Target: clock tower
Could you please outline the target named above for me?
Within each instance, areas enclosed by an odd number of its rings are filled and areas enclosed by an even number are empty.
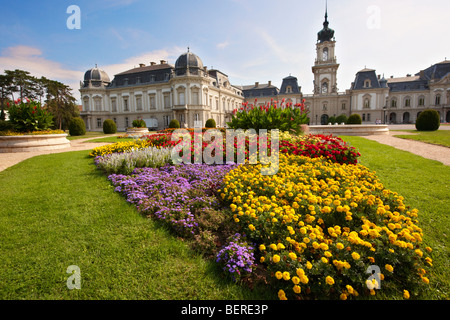
[[[317,52],[315,64],[312,68],[312,72],[314,73],[314,95],[328,96],[331,95],[337,95],[338,90],[337,85],[337,72],[339,65],[336,60],[335,53],[335,46],[336,42],[334,36],[334,30],[328,27],[329,24],[327,10],[326,8],[325,19],[323,24],[323,28],[318,34],[318,38],[316,46],[316,50]]]

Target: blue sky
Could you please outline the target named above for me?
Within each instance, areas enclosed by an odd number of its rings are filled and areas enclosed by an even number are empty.
[[[151,0],[31,1],[0,1],[1,13],[0,26],[0,71],[17,68],[27,70],[36,76],[44,76],[64,82],[72,87],[74,95],[79,98],[78,88],[85,71],[96,64],[107,72],[112,79],[115,74],[132,68],[140,63],[148,64],[152,61],[167,60],[173,64],[188,47],[210,68],[214,67],[229,75],[232,84],[242,85],[271,82],[280,87],[282,79],[290,74],[297,77],[304,94],[312,93],[313,74],[311,70],[315,57],[315,44],[324,19],[325,1],[289,0],[270,1],[266,0],[202,0],[180,1],[176,0],[156,1]],[[448,15],[450,4],[449,0],[328,0],[329,27],[335,30],[337,59],[340,64],[338,75],[338,85],[340,92],[348,89],[356,73],[365,67],[376,69],[379,74],[398,77],[416,73],[430,65],[450,58],[450,49]],[[70,5],[78,5],[81,10],[81,30],[69,30],[65,23],[70,16],[66,11]]]

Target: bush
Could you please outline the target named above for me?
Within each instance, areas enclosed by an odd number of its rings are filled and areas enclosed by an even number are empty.
[[[215,128],[217,127],[216,123],[214,119],[209,119],[206,121],[205,128]]]
[[[171,120],[169,124],[169,128],[177,129],[180,128],[180,124],[178,120],[174,119],[172,120]]]
[[[145,121],[141,119],[137,119],[132,122],[132,126],[135,128],[146,128],[147,126]]]
[[[3,131],[10,131],[14,129],[14,128],[13,124],[9,121],[0,120],[0,132]]]
[[[86,129],[84,121],[79,117],[73,117],[69,123],[69,134],[72,136],[81,136],[86,134]]]
[[[18,132],[26,132],[46,130],[52,126],[53,122],[53,116],[47,109],[43,108],[39,102],[27,100],[22,102],[19,98],[15,103],[8,106],[9,115],[10,121]]]
[[[117,132],[117,128],[116,124],[113,120],[109,119],[108,119],[103,122],[103,132],[106,134],[113,134]]]
[[[332,116],[331,116],[328,121],[328,123],[329,123],[333,124],[337,122],[336,119],[336,117]]]
[[[300,134],[302,130],[301,125],[309,123],[308,115],[309,111],[305,107],[304,103],[293,105],[290,103],[284,105],[284,101],[279,105],[277,101],[272,101],[263,106],[255,106],[246,102],[239,110],[235,109],[233,112],[232,121],[226,124],[232,129],[253,129],[257,131],[263,129],[267,130],[278,129],[281,131],[292,131]]]
[[[440,125],[440,118],[438,112],[435,110],[429,109],[420,113],[419,117],[417,118],[416,125],[416,129],[419,131],[435,131],[439,129]]]
[[[348,118],[347,123],[347,124],[352,125],[358,125],[362,124],[362,120],[360,115],[358,114],[353,114]]]
[[[346,115],[344,114],[341,115],[336,118],[336,122],[339,124],[343,123],[347,123],[348,119]]]

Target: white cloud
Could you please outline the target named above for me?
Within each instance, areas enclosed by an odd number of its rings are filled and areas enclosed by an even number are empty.
[[[231,44],[227,41],[223,42],[216,45],[218,46],[215,46],[219,49],[223,49],[229,46]]]

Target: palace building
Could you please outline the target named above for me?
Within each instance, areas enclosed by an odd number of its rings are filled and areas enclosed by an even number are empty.
[[[123,131],[136,119],[144,119],[150,129],[165,129],[172,119],[178,119],[182,127],[204,126],[207,119],[213,118],[219,127],[225,127],[227,122],[231,120],[232,111],[246,101],[253,103],[256,99],[258,104],[264,104],[272,100],[283,100],[296,104],[304,100],[310,111],[310,125],[327,124],[332,116],[359,114],[365,124],[381,123],[398,124],[415,122],[421,111],[432,108],[438,111],[442,122],[450,122],[450,61],[446,60],[420,71],[414,75],[409,74],[404,77],[386,79],[373,69],[365,68],[357,72],[354,80],[345,92],[339,92],[337,74],[340,65],[335,56],[336,46],[335,31],[329,27],[328,14],[326,10],[323,28],[317,33],[316,58],[312,67],[314,90],[313,94],[303,94],[297,78],[291,75],[283,79],[281,89],[270,83],[264,84],[257,82],[253,85],[232,85],[226,74],[218,70],[206,68],[199,57],[189,51],[181,55],[173,66],[162,60],[159,64],[152,62],[148,65],[142,64],[138,67],[116,75],[112,81],[105,72],[96,67],[85,73],[84,82],[80,83],[82,106],[81,117],[85,120],[87,129],[93,131],[101,131],[104,119],[113,119],[117,124],[118,130]]]

